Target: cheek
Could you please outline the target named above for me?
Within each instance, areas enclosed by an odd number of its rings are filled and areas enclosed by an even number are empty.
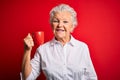
[[[70,32],[72,32],[74,28],[73,24],[71,24],[70,27],[69,31],[70,29]]]
[[[57,26],[57,24],[53,24],[51,25],[54,30]]]
[[[66,27],[67,32],[71,32],[73,29],[74,28],[70,25]]]

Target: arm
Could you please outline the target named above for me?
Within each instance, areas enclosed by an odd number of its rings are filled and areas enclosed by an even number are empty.
[[[89,50],[86,44],[84,50],[86,64],[86,68],[84,68],[85,75],[88,76],[88,80],[98,80],[97,77],[97,75],[94,68],[90,55]]]
[[[22,64],[22,79],[25,80],[26,80],[26,79],[30,74],[32,70],[32,68],[30,62],[30,57],[32,48],[34,45],[33,40],[30,34],[28,34],[27,37],[24,38],[24,52]]]

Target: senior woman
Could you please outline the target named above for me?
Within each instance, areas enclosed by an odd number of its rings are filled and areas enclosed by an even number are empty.
[[[60,4],[52,9],[50,12],[50,21],[52,29],[54,34],[54,38],[46,43],[38,47],[35,54],[33,59],[31,61],[30,59],[31,51],[34,44],[32,37],[31,37],[29,33],[24,39],[24,45],[26,46],[25,48],[23,60],[22,65],[22,79],[27,80],[35,80],[40,74],[41,70],[43,71],[45,75],[47,80],[97,80],[97,76],[92,63],[87,45],[83,42],[76,40],[71,34],[72,30],[73,31],[77,24],[76,13],[73,8],[68,5],[64,4]]]

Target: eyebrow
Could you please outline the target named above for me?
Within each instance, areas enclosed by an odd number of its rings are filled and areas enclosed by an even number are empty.
[[[59,18],[53,17],[52,20],[57,19],[55,20],[59,20]],[[69,19],[63,19],[61,20],[69,21]]]

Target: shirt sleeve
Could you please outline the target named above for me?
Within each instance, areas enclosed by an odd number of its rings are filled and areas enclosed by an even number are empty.
[[[85,75],[87,79],[85,80],[98,80],[97,75],[94,68],[90,55],[89,50],[87,45],[85,45],[84,48],[85,60],[86,64],[86,68],[84,68],[84,75]]]
[[[41,58],[39,50],[37,49],[33,59],[31,61],[32,70],[30,74],[27,78],[27,80],[36,80],[36,78],[40,75],[41,67]]]

